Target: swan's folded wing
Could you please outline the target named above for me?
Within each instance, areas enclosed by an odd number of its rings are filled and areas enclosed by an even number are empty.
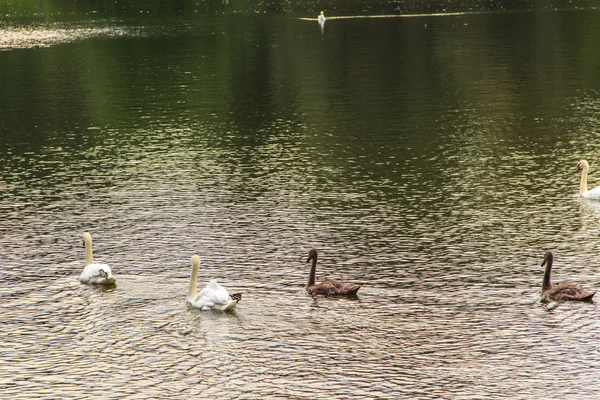
[[[589,292],[587,291],[577,284],[566,282],[555,286],[546,293],[546,296],[554,300],[580,300],[587,299],[591,300],[595,292]]]
[[[318,284],[306,287],[310,293],[316,294],[327,295],[355,295],[360,288],[360,286],[345,283],[329,279],[325,279],[325,280]]]
[[[111,270],[109,266],[105,264],[101,264],[93,263],[95,264],[90,264],[85,267],[81,274],[79,278],[81,282],[85,282],[85,283],[93,281],[95,279],[104,279],[104,276],[100,272],[101,269],[107,274],[111,274]]]
[[[223,288],[219,286],[216,290],[206,288],[199,292],[193,302],[195,306],[200,308],[204,306],[212,307],[216,304],[229,304],[229,295],[227,291]]]
[[[600,199],[600,186],[599,186],[587,191],[584,197],[594,199]]]
[[[216,295],[218,299],[218,303],[223,304],[228,304],[231,300],[230,296],[227,290],[221,286],[219,284],[219,288],[215,291],[215,295]]]
[[[360,287],[357,285],[342,282],[340,281],[327,279],[322,283],[324,283],[330,286],[332,292],[339,294],[349,294],[356,293]]]

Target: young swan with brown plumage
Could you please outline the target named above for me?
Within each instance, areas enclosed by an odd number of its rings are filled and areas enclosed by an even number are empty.
[[[329,295],[355,295],[360,288],[360,286],[349,284],[334,280],[326,279],[318,284],[315,283],[316,271],[316,266],[318,257],[318,253],[316,249],[311,249],[306,262],[312,261],[309,277],[306,289],[310,294]]]
[[[542,290],[542,300],[561,300],[584,301],[591,301],[596,292],[589,292],[585,290],[580,286],[574,283],[564,283],[554,286],[551,283],[551,272],[553,261],[553,255],[551,252],[547,252],[541,265],[542,266],[546,265],[543,281]]]

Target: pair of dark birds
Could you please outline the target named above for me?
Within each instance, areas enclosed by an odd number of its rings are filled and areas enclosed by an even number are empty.
[[[551,272],[553,264],[553,256],[552,252],[546,252],[541,266],[546,266],[544,274],[542,289],[542,296],[543,300],[554,300],[559,301],[563,300],[582,301],[591,301],[596,292],[590,292],[575,283],[566,282],[553,286],[551,282]],[[306,263],[312,261],[307,287],[307,291],[312,294],[329,295],[356,295],[360,287],[356,285],[346,283],[334,280],[327,279],[318,284],[315,283],[316,273],[316,266],[318,257],[318,253],[316,249],[311,249]]]

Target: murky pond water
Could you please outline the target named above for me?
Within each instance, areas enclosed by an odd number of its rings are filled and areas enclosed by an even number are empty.
[[[35,22],[2,21],[0,28],[0,145],[0,391],[11,398],[422,398],[520,398],[593,397],[600,388],[600,310],[597,303],[539,303],[544,251],[556,253],[554,280],[573,280],[592,290],[600,290],[600,203],[578,199],[577,161],[585,157],[591,164],[590,184],[598,183],[600,94],[598,10],[327,20],[323,32],[316,23],[284,15]],[[216,277],[230,291],[244,294],[234,313],[199,312],[185,307],[191,254],[201,255],[200,282]],[[320,249],[317,279],[328,276],[363,285],[357,299],[314,298],[304,292],[308,271],[306,257],[311,246]],[[115,288],[89,287],[76,281],[86,259],[80,237],[85,230],[93,234],[96,260],[110,264],[119,281]]]

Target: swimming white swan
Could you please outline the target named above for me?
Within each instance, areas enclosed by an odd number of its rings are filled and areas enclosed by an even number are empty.
[[[94,263],[93,258],[92,241],[90,233],[84,232],[83,237],[86,253],[86,266],[78,279],[84,283],[107,285],[115,284],[116,279],[112,274],[110,267],[105,264]]]
[[[321,11],[318,17],[318,22],[321,26],[324,25],[324,24],[326,20],[325,15],[324,17],[324,13],[325,12]]]
[[[580,160],[576,167],[576,172],[581,171],[580,190],[580,196],[583,197],[596,199],[600,199],[600,186],[594,188],[588,191],[587,186],[587,178],[589,170],[589,163],[585,160]]]
[[[210,310],[212,309],[224,311],[228,311],[233,309],[241,298],[241,294],[235,294],[230,296],[227,290],[218,284],[216,279],[210,280],[206,287],[199,293],[197,293],[197,279],[200,263],[200,259],[198,255],[193,255],[191,259],[192,269],[189,287],[189,293],[188,302],[194,307],[204,310]]]

